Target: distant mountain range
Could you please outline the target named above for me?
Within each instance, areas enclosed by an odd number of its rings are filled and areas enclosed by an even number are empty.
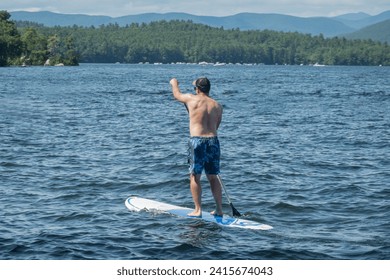
[[[370,39],[383,42],[387,42],[390,43],[390,20],[386,20],[381,22],[380,22],[363,28],[355,32],[348,34],[345,35],[346,38],[351,39]]]
[[[390,10],[374,16],[363,13],[355,13],[342,15],[334,17],[300,17],[278,14],[268,14],[242,13],[230,16],[219,17],[211,16],[199,16],[183,13],[167,13],[163,14],[155,13],[150,13],[118,17],[81,15],[71,14],[61,14],[50,12],[33,12],[18,11],[14,12],[10,12],[12,20],[21,21],[29,21],[49,26],[71,26],[75,25],[88,27],[93,26],[97,27],[101,25],[116,24],[123,26],[133,23],[149,23],[153,21],[168,20],[189,20],[214,27],[222,27],[226,29],[231,29],[238,28],[241,30],[262,30],[266,29],[278,31],[290,32],[296,32],[315,35],[322,34],[327,37],[340,36],[351,36],[354,38],[370,38],[374,40],[379,40],[386,41],[389,39],[382,39],[390,37],[390,28],[385,28],[389,26],[390,14]],[[378,23],[381,31],[387,33],[380,39],[372,37],[373,29]]]

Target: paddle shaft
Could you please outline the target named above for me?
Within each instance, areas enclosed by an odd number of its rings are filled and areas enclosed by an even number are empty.
[[[240,217],[241,215],[238,210],[234,207],[228,194],[226,188],[223,183],[221,178],[220,175],[217,175],[217,177],[219,181],[222,188],[223,189],[228,201],[231,208],[232,208],[233,216],[237,216]]]

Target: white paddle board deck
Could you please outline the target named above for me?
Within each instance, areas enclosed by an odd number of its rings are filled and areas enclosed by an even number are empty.
[[[191,217],[187,215],[193,209],[173,205],[139,197],[135,196],[131,196],[125,200],[125,205],[129,210],[138,212],[143,210],[150,211],[159,211],[169,213],[180,217],[200,219],[210,222],[213,222],[222,226],[234,227],[250,229],[259,230],[269,230],[273,228],[271,226],[253,221],[237,218],[232,217],[225,215],[223,217],[219,216],[214,216],[207,212],[202,212],[202,217]]]

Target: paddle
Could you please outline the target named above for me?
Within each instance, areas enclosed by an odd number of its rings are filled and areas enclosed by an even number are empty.
[[[230,198],[222,181],[220,175],[217,175],[217,177],[224,191],[230,206],[232,208],[233,216],[238,217],[242,216],[239,212],[233,205]]]
[[[223,189],[228,201],[233,213],[233,216],[238,217],[242,216],[236,208],[234,207],[228,194],[226,188],[223,183],[221,179],[220,175],[217,175],[217,177],[221,186]],[[184,104],[185,107],[188,113],[190,113],[189,112],[188,108],[186,104]]]

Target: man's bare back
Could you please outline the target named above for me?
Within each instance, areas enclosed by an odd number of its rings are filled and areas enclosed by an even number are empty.
[[[219,126],[221,122],[222,112],[222,108],[216,101],[209,97],[205,95],[197,95],[192,97],[190,102],[186,103],[189,111],[190,123],[190,136],[217,136],[217,131]]]
[[[192,137],[197,136],[207,137],[208,136],[217,136],[217,131],[221,122],[222,118],[222,106],[217,102],[211,98],[205,93],[198,90],[196,95],[188,94],[182,94],[179,89],[177,80],[172,78],[171,83],[174,97],[179,101],[185,104],[189,112],[190,124],[190,134]]]

